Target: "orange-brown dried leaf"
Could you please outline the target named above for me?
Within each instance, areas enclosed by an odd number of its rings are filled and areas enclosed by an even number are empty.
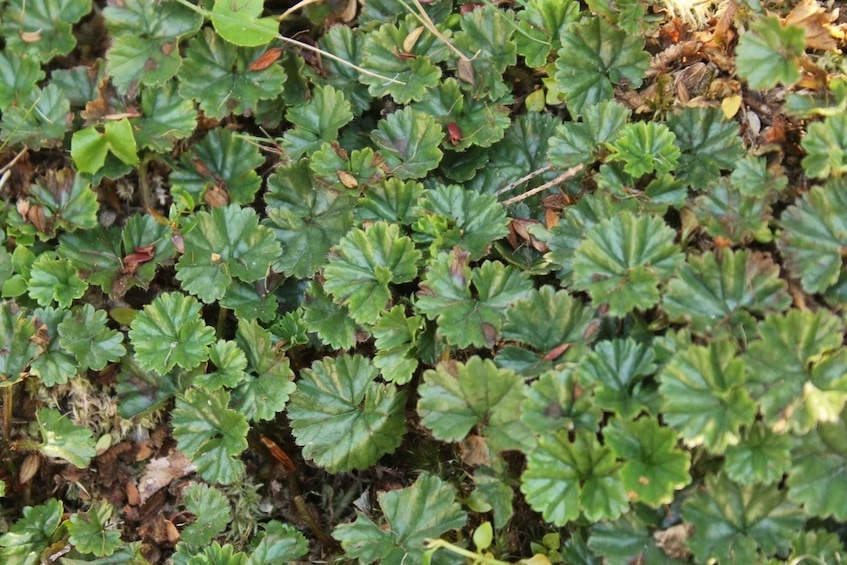
[[[259,71],[264,70],[271,66],[276,61],[279,59],[282,53],[282,49],[277,47],[269,49],[259,57],[252,62],[248,67],[248,71]]]

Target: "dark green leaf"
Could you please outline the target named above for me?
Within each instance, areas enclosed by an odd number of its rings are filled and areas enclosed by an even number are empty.
[[[383,220],[404,225],[411,225],[415,219],[414,212],[415,206],[424,192],[423,185],[416,181],[404,181],[394,178],[390,178],[368,189],[363,198],[360,199],[354,211],[357,220],[361,222]]]
[[[139,147],[151,149],[156,152],[163,153],[169,152],[178,140],[186,138],[194,132],[197,124],[197,113],[192,102],[179,97],[175,83],[169,83],[159,88],[147,88],[142,91],[140,108],[142,116],[131,120],[136,141]],[[193,145],[194,151],[203,151],[198,145]],[[215,173],[220,175],[222,171],[215,171],[207,164]],[[225,148],[217,148],[220,152]]]
[[[344,355],[336,359],[325,358],[312,364],[311,368],[301,372],[296,391],[292,396],[287,411],[297,443],[302,446],[304,456],[333,473],[355,469],[364,469],[374,464],[382,455],[393,452],[399,445],[405,430],[405,392],[397,391],[394,386],[375,383],[378,371],[368,360],[359,355]]]
[[[263,530],[258,533],[256,537],[258,541],[245,565],[273,565],[278,563],[295,561],[305,556],[308,551],[308,543],[304,535],[292,525],[282,523],[275,519],[263,525]]]
[[[338,130],[353,119],[350,103],[346,100],[344,94],[331,86],[318,87],[313,90],[309,101],[304,104],[290,108],[286,114],[286,120],[292,123],[295,127],[286,131],[283,138],[281,146],[287,151],[291,159],[295,161],[304,154],[311,154],[320,147],[323,142],[336,140],[338,136]]]
[[[378,122],[377,129],[372,132],[371,137],[373,141],[381,150],[387,166],[393,175],[400,179],[414,179],[423,177],[440,163],[442,153],[438,147],[443,135],[442,130],[433,117],[407,107],[392,114]]]
[[[570,365],[563,370],[546,372],[528,388],[522,407],[521,419],[535,433],[541,435],[555,429],[564,429],[570,431],[581,429],[593,432],[597,431],[602,414],[601,410],[594,402],[593,394],[580,380]]]
[[[118,360],[127,352],[122,343],[124,335],[107,327],[107,313],[103,310],[95,310],[91,304],[85,304],[80,308],[76,308],[58,324],[59,343],[63,349],[74,356],[79,370],[84,371],[90,369],[98,371],[104,368],[107,364]]]
[[[21,516],[0,539],[0,555],[8,564],[36,565],[41,562],[41,554],[49,546],[61,538],[64,534],[63,521],[63,503],[51,497],[46,503],[36,506],[27,506],[23,508]]]
[[[45,76],[38,61],[29,56],[18,53],[11,57],[3,50],[0,54],[0,108],[4,112],[16,102],[19,104],[28,98],[29,94]]]
[[[580,9],[580,4],[574,0],[528,0],[523,11],[518,12],[518,23],[520,31],[515,36],[518,55],[525,57],[527,65],[533,68],[543,67],[547,62],[551,52],[555,52],[562,47],[560,37],[569,25],[578,20]]]
[[[605,410],[614,412],[624,419],[631,419],[645,410],[654,414],[656,409],[655,397],[645,385],[644,378],[656,372],[656,368],[654,350],[649,346],[638,343],[629,338],[619,339],[604,341],[597,344],[592,352],[580,359],[576,372],[582,382],[598,385],[595,394],[596,404]]]
[[[796,82],[800,77],[799,59],[803,54],[806,47],[803,28],[783,24],[777,16],[771,16],[755,20],[741,38],[736,48],[735,60],[739,76],[747,81],[750,88],[758,90],[771,88],[780,83],[788,86]]]
[[[18,105],[7,108],[0,119],[0,139],[8,143],[25,145],[32,148],[59,146],[71,124],[70,102],[58,87],[51,83],[42,89],[36,88],[30,91],[28,96],[21,100]]]
[[[310,285],[303,306],[303,319],[310,331],[316,333],[322,342],[335,349],[348,349],[354,346],[357,340],[357,325],[350,315],[347,307],[336,304],[332,299],[323,289],[321,285],[313,281]]]
[[[123,545],[120,531],[108,527],[115,507],[105,501],[92,505],[87,512],[77,512],[71,515],[67,527],[69,535],[69,542],[79,551],[100,557],[112,555],[119,548]]]
[[[801,144],[807,155],[802,159],[802,164],[807,176],[815,178],[840,177],[847,172],[847,116],[843,114],[829,116],[823,121],[810,124]]]
[[[202,483],[192,483],[183,490],[185,509],[195,516],[195,521],[181,530],[181,541],[197,547],[206,546],[224,530],[232,518],[232,509],[225,495],[217,489]]]
[[[725,120],[722,111],[716,108],[685,108],[681,112],[671,115],[667,121],[667,125],[676,136],[676,142],[682,153],[678,162],[676,178],[696,189],[706,188],[720,176],[721,170],[732,170],[742,158],[744,149],[739,133],[739,127],[736,122]]]
[[[759,483],[765,485],[779,481],[791,465],[791,438],[787,435],[775,434],[759,421],[747,428],[739,443],[726,449],[724,469],[728,477],[739,484],[746,485]]]
[[[91,0],[11,0],[4,8],[3,19],[0,25],[0,34],[5,40],[6,49],[10,52],[29,55],[44,63],[56,56],[68,54],[77,44],[72,32],[72,26],[92,10]]]
[[[847,489],[843,480],[847,467],[847,412],[843,412],[835,422],[823,423],[806,435],[794,439],[791,455],[792,465],[787,481],[789,498],[797,503],[802,504],[809,515],[825,518],[831,516],[840,521],[847,519]]]
[[[551,164],[563,168],[569,168],[581,164],[587,164],[597,159],[603,149],[605,144],[616,137],[629,118],[631,111],[613,100],[608,100],[589,106],[583,110],[580,122],[565,122],[557,127],[555,135],[550,138],[549,157]]]
[[[471,86],[475,98],[486,96],[493,100],[498,100],[511,93],[509,88],[503,79],[503,74],[509,66],[515,65],[517,58],[517,48],[513,37],[515,25],[512,12],[500,10],[491,4],[471,10],[465,14],[460,21],[461,31],[456,34],[454,45],[472,60],[468,64],[472,69],[472,81]]]
[[[51,387],[57,384],[64,384],[80,371],[74,356],[60,346],[58,325],[65,319],[71,317],[71,313],[67,309],[51,308],[36,309],[32,316],[33,320],[37,320],[39,327],[39,333],[45,333],[50,341],[43,346],[45,350],[31,362],[30,372],[38,377],[44,386]],[[13,343],[10,339],[0,338],[5,343]]]

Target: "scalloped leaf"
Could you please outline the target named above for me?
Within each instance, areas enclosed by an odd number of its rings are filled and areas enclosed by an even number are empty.
[[[757,548],[765,556],[776,553],[784,554],[788,549],[792,534],[804,524],[804,517],[799,508],[786,499],[786,491],[778,489],[777,485],[767,486],[761,485],[741,486],[722,475],[707,475],[704,488],[684,503],[682,513],[684,520],[694,526],[694,533],[688,540],[687,544],[694,554],[695,558],[703,562],[713,560],[729,563],[751,563],[757,561]]]
[[[344,92],[352,107],[354,114],[359,115],[370,106],[372,98],[368,91],[368,87],[359,81],[360,73],[353,66],[362,66],[362,52],[364,37],[346,25],[332,26],[318,40],[318,47],[340,59],[325,57],[321,60],[321,69],[325,75],[321,80],[339,90]],[[359,19],[361,24],[364,13],[372,4],[365,5]]]
[[[121,539],[121,532],[116,529],[114,525],[109,527],[114,510],[113,506],[104,500],[94,504],[85,512],[78,511],[70,516],[67,526],[69,536],[68,540],[78,552],[92,554],[97,557],[111,556],[117,550],[125,544]]]
[[[808,514],[822,518],[832,517],[840,521],[847,519],[847,488],[843,480],[847,467],[847,410],[835,422],[823,423],[806,435],[794,439],[791,454],[792,467],[787,480],[789,498],[797,503],[802,504]]]
[[[222,533],[232,518],[232,508],[226,496],[218,489],[202,483],[191,483],[182,491],[183,499],[186,511],[194,515],[195,521],[184,527],[181,532],[181,543],[189,544],[195,546],[206,546],[215,538]]]
[[[739,443],[726,449],[723,469],[729,478],[742,485],[760,484],[767,485],[779,481],[791,466],[791,439],[789,435],[775,434],[759,421],[746,429]]]
[[[626,81],[634,88],[640,87],[651,58],[644,50],[644,40],[636,35],[629,35],[606,22],[603,18],[594,17],[572,25],[560,36],[562,47],[558,52],[558,57],[555,63],[557,85],[565,96],[569,111],[575,115],[581,115],[585,108],[611,98],[614,85]]]
[[[791,206],[782,213],[779,223],[782,228],[779,247],[785,256],[787,265],[794,275],[799,277],[804,290],[810,293],[822,292],[837,282],[841,271],[842,259],[841,251],[847,243],[847,182],[839,180],[827,184],[826,187],[814,187]]]
[[[677,430],[687,445],[692,446],[703,445],[714,454],[722,454],[729,445],[734,445],[739,442],[741,426],[752,424],[756,414],[756,407],[745,389],[745,363],[743,358],[739,357],[737,348],[731,340],[712,341],[708,346],[690,346],[680,352],[665,366],[660,374],[659,392],[663,399],[662,413],[664,421]]]
[[[620,129],[615,140],[607,146],[613,152],[608,156],[607,161],[620,161],[624,163],[624,171],[635,178],[651,173],[661,176],[674,170],[681,153],[679,149],[674,143],[676,138],[665,124],[653,122],[636,122],[627,124]]]
[[[378,122],[377,127],[371,134],[371,139],[379,148],[391,173],[398,178],[404,180],[424,177],[429,171],[437,167],[442,157],[442,153],[438,146],[442,137],[442,130],[432,116],[407,107],[391,114]]]
[[[178,94],[176,84],[169,83],[159,88],[145,88],[141,95],[141,117],[130,119],[135,137],[136,142],[140,148],[148,148],[158,153],[165,153],[171,151],[178,140],[186,138],[193,134],[197,125],[197,112],[192,102],[181,98]]]
[[[546,284],[540,289],[533,289],[529,296],[518,301],[507,311],[502,334],[504,340],[513,340],[530,347],[535,351],[516,345],[507,345],[498,352],[495,361],[502,367],[508,367],[525,376],[533,376],[566,362],[578,359],[584,354],[586,346],[593,338],[596,328],[593,311],[583,302],[570,296],[566,291],[557,291]]]
[[[221,119],[233,114],[249,115],[255,111],[259,100],[276,98],[282,90],[287,75],[281,66],[273,64],[261,70],[251,70],[251,64],[265,53],[264,47],[252,48],[239,48],[224,40],[210,28],[206,28],[189,41],[180,75],[179,93],[182,98],[195,98],[206,117]],[[218,4],[230,3],[227,0],[218,0]]]
[[[541,435],[555,429],[597,431],[602,415],[602,410],[595,404],[591,389],[586,387],[574,370],[573,365],[560,370],[547,372],[534,382],[526,392],[526,398],[522,404],[521,420],[535,433]]]
[[[543,67],[548,61],[551,52],[555,52],[562,47],[560,39],[561,35],[569,25],[577,20],[580,14],[580,4],[575,0],[530,0],[525,3],[525,8],[518,13],[518,26],[522,33],[515,34],[517,53],[525,58],[527,65],[533,68]]]
[[[28,55],[17,53],[13,56],[8,56],[5,50],[0,52],[0,109],[4,112],[17,101],[25,99],[28,95],[45,76],[40,64],[36,59]]]
[[[324,289],[331,294],[337,303],[346,306],[353,319],[360,323],[373,323],[386,308],[391,297],[388,284],[398,284],[412,281],[417,276],[417,263],[421,257],[410,237],[400,235],[399,225],[377,222],[363,230],[354,229],[341,239],[324,270],[325,282]]]
[[[710,252],[697,256],[689,256],[674,279],[669,284],[662,305],[674,321],[687,321],[695,331],[714,335],[752,325],[752,314],[786,310],[791,303],[786,284],[779,276],[779,268],[768,255],[725,249],[720,255]]]
[[[268,180],[267,193],[265,197],[267,218],[263,223],[273,231],[277,239],[283,246],[283,252],[273,263],[274,270],[299,278],[306,278],[312,275],[325,264],[331,247],[337,244],[353,225],[352,210],[356,202],[354,197],[316,184],[305,160],[288,167],[279,168]]]
[[[576,370],[581,382],[597,385],[594,395],[597,406],[628,420],[645,410],[655,415],[658,407],[654,392],[643,380],[656,372],[655,355],[652,347],[637,342],[630,338],[598,342],[592,351],[580,359]]]
[[[37,308],[32,315],[32,320],[37,320],[39,328],[39,333],[42,337],[46,335],[48,342],[43,344],[44,350],[32,361],[29,372],[37,377],[44,386],[51,387],[57,384],[64,384],[78,373],[77,361],[73,354],[66,351],[59,343],[58,325],[66,318],[70,317],[71,313],[64,308]],[[8,334],[0,338],[5,343],[13,343],[14,338],[10,339]]]
[[[426,191],[415,209],[416,220],[412,226],[415,231],[412,237],[418,243],[428,244],[430,254],[435,255],[440,251],[447,251],[456,247],[469,251],[472,260],[477,260],[485,256],[491,243],[506,236],[509,232],[505,208],[492,196],[465,189],[457,185],[442,185]]]
[[[5,40],[5,45],[9,52],[28,55],[44,63],[57,56],[69,53],[77,44],[71,27],[92,10],[92,0],[10,0],[4,7],[3,19],[0,25],[0,34]]]
[[[800,77],[799,59],[805,50],[804,30],[800,27],[783,24],[777,16],[771,16],[764,18],[759,18],[752,22],[747,32],[743,34],[736,48],[735,59],[738,75],[746,80],[750,88],[758,90],[771,88],[780,83],[788,86],[798,81]]]
[[[616,138],[630,117],[632,111],[613,100],[608,100],[586,107],[581,114],[581,122],[569,121],[558,126],[555,135],[549,140],[549,158],[551,164],[566,169],[581,164],[587,164],[596,160],[605,149],[605,144]]]
[[[490,347],[496,340],[503,322],[503,312],[514,302],[528,295],[533,285],[525,273],[498,262],[485,261],[480,267],[471,269],[469,265],[470,259],[468,253],[459,251],[448,253],[441,253],[431,261],[421,282],[414,307],[429,319],[437,321],[439,334],[450,344],[459,347],[474,345],[478,347]]]
[[[724,177],[706,193],[696,199],[692,208],[699,222],[713,238],[723,237],[735,245],[746,245],[755,240],[764,243],[770,242],[774,237],[768,225],[772,217],[771,208],[766,199],[756,196],[746,196]]]
[[[337,140],[339,130],[353,119],[353,115],[350,103],[346,100],[344,94],[331,86],[317,86],[312,90],[311,97],[306,103],[289,108],[285,117],[294,127],[286,131],[283,137],[281,145],[288,153],[291,159],[295,161],[304,154],[311,154],[321,146],[323,142]]]
[[[302,307],[304,321],[309,331],[315,332],[323,343],[335,349],[348,349],[356,345],[358,326],[350,315],[347,306],[337,305],[318,282],[312,281],[309,285]]]
[[[49,83],[43,89],[34,87],[18,105],[7,108],[0,119],[0,139],[7,143],[25,145],[31,149],[60,146],[71,124],[70,102],[62,91],[55,84]]]
[[[802,165],[807,176],[814,178],[840,177],[847,172],[847,115],[839,114],[826,117],[824,121],[810,124],[801,142],[806,154],[802,161]]]
[[[726,120],[722,111],[718,108],[684,108],[683,110],[668,117],[667,125],[676,137],[676,142],[681,152],[676,171],[676,178],[696,189],[704,189],[717,180],[722,170],[732,170],[743,157],[744,147],[739,132],[739,125],[734,121]]]
[[[185,369],[192,369],[208,359],[208,348],[215,340],[213,329],[205,325],[200,315],[201,305],[194,297],[172,292],[159,294],[155,299],[136,315],[128,335],[134,350],[136,362],[145,370],[164,375],[177,365]]]
[[[463,528],[468,517],[456,500],[456,492],[453,486],[428,473],[422,473],[410,487],[378,493],[377,498],[383,516],[378,525],[363,513],[359,513],[355,522],[338,525],[333,531],[332,536],[340,541],[347,556],[366,564],[376,561],[383,563],[400,563],[406,560],[412,563],[423,563],[424,551],[424,541],[428,538],[437,538],[448,531]]]
[[[685,258],[675,241],[676,233],[658,217],[639,216],[629,212],[622,212],[610,219],[602,221],[590,229],[575,252],[573,261],[574,279],[574,288],[588,291],[596,304],[608,303],[610,314],[622,317],[634,309],[647,310],[660,301],[659,285],[668,279]]]
[[[43,504],[35,506],[27,506],[22,509],[22,517],[12,524],[8,532],[0,536],[0,556],[9,563],[35,564],[39,562],[41,553],[54,543],[62,539],[65,534],[63,515],[64,509],[61,501],[52,498]]]
[[[200,142],[193,144],[191,150],[182,156],[179,163],[170,174],[171,190],[175,192],[186,191],[195,202],[202,202],[205,195],[213,187],[224,192],[227,201],[236,204],[251,204],[261,184],[261,180],[255,169],[265,162],[258,148],[230,130],[223,128],[216,128],[208,133]]]
[[[365,195],[360,199],[353,212],[357,221],[363,222],[384,220],[391,223],[398,223],[402,225],[411,225],[415,220],[415,206],[424,193],[424,186],[418,181],[404,181],[394,178],[389,178],[369,188]]]
[[[674,430],[660,426],[654,418],[642,418],[634,422],[614,420],[603,431],[604,438],[617,455],[625,460],[620,472],[623,485],[627,490],[630,499],[655,507],[673,502],[674,492],[689,484],[690,454],[677,448],[677,437]]]
[[[258,216],[252,208],[242,208],[234,204],[225,207],[213,208],[210,213],[201,210],[194,217],[190,229],[183,230],[184,252],[176,266],[176,278],[181,281],[183,289],[199,297],[207,304],[220,299],[235,279],[250,283],[266,277],[271,264],[281,255],[281,247],[270,229],[258,224]]]
[[[427,370],[424,374],[424,382],[418,387],[419,399],[416,407],[422,424],[428,428],[437,439],[449,442],[460,442],[474,429],[483,437],[487,447],[495,453],[511,449],[529,449],[532,444],[530,430],[519,420],[525,387],[524,379],[513,371],[499,368],[491,361],[474,356],[465,363],[440,363],[435,370]]]
[[[69,260],[57,258],[50,252],[38,256],[31,266],[30,277],[28,284],[29,296],[37,302],[42,307],[50,306],[54,301],[62,308],[69,308],[72,302],[84,295],[88,287],[88,283],[80,279],[78,271]]]
[[[376,382],[378,371],[369,360],[359,355],[351,356],[346,354],[336,358],[325,358],[312,364],[311,368],[301,371],[296,391],[288,404],[287,412],[296,441],[303,449],[303,455],[333,473],[370,467],[384,454],[391,453],[399,446],[405,431],[405,392],[396,390],[395,386]]]
[[[103,310],[97,310],[90,304],[85,304],[80,308],[73,309],[57,326],[60,347],[74,356],[79,371],[84,371],[90,369],[97,371],[102,370],[108,363],[117,361],[126,354],[126,348],[122,345],[123,334],[107,327],[107,313]]]
[[[609,446],[601,446],[595,433],[577,429],[571,440],[567,431],[561,430],[552,435],[543,435],[538,440],[538,446],[527,455],[527,466],[521,477],[521,490],[532,508],[542,514],[545,520],[561,527],[583,515],[589,520],[613,519],[621,515],[629,506],[626,491],[621,481],[614,453]]]
[[[362,47],[362,67],[377,74],[360,73],[359,81],[367,85],[370,96],[378,98],[389,94],[397,104],[406,104],[411,101],[424,99],[430,89],[437,85],[441,76],[441,70],[436,64],[445,60],[448,55],[447,47],[443,42],[424,29],[414,14],[406,13],[404,17],[395,23],[388,21],[366,35]],[[416,35],[417,39],[412,43],[406,39]],[[391,77],[391,82],[382,77]]]
[[[404,384],[410,381],[418,364],[415,346],[419,334],[423,328],[423,318],[416,316],[406,317],[404,306],[398,304],[381,316],[372,329],[377,352],[373,360],[374,365],[380,369],[384,380],[400,385]]]
[[[500,10],[493,5],[486,5],[472,10],[464,14],[459,23],[461,30],[455,34],[454,46],[471,59],[466,63],[468,70],[463,73],[461,65],[457,74],[470,85],[475,98],[487,97],[493,100],[498,100],[510,93],[510,87],[503,81],[503,74],[507,68],[517,63],[517,48],[513,37],[515,26],[513,12]]]
[[[86,469],[95,455],[95,441],[91,430],[87,428],[76,424],[56,410],[51,408],[39,408],[36,412],[36,417],[40,431],[42,442],[36,447],[44,456],[62,459],[81,469]]]

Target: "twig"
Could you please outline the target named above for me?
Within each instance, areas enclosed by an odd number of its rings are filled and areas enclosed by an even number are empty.
[[[509,192],[518,186],[551,169],[552,165],[547,165],[535,170],[500,189],[495,192],[494,197],[504,193]]]
[[[15,165],[15,163],[27,153],[28,149],[24,148],[8,163],[1,168],[0,169],[0,174],[5,173]]]
[[[552,180],[528,191],[505,201],[502,204],[506,206],[517,203],[554,186],[574,176],[584,168],[584,164],[579,164],[569,169]]]

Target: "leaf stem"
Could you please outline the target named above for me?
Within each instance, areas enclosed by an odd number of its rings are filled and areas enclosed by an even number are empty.
[[[138,173],[140,198],[143,209],[148,210],[154,209],[155,201],[150,185],[147,166],[152,157],[149,153],[146,153],[140,161],[137,169]]]
[[[315,535],[327,547],[337,547],[337,542],[326,534],[326,533],[320,526],[315,519],[302,497],[298,495],[299,496],[294,497],[294,502],[300,516],[306,523],[306,524]]]
[[[473,560],[473,564],[496,565],[512,565],[508,562],[499,560],[492,557],[488,557],[466,549],[457,546],[442,539],[434,539],[428,538],[424,540],[425,548],[434,550],[439,549],[445,549],[451,552]]]
[[[216,339],[223,339],[224,332],[227,320],[228,320],[230,310],[221,306],[219,308],[217,320],[215,329]]]
[[[4,443],[8,444],[10,435],[10,430],[12,417],[13,395],[13,386],[8,386],[3,388],[3,400],[2,423],[2,435]]]

